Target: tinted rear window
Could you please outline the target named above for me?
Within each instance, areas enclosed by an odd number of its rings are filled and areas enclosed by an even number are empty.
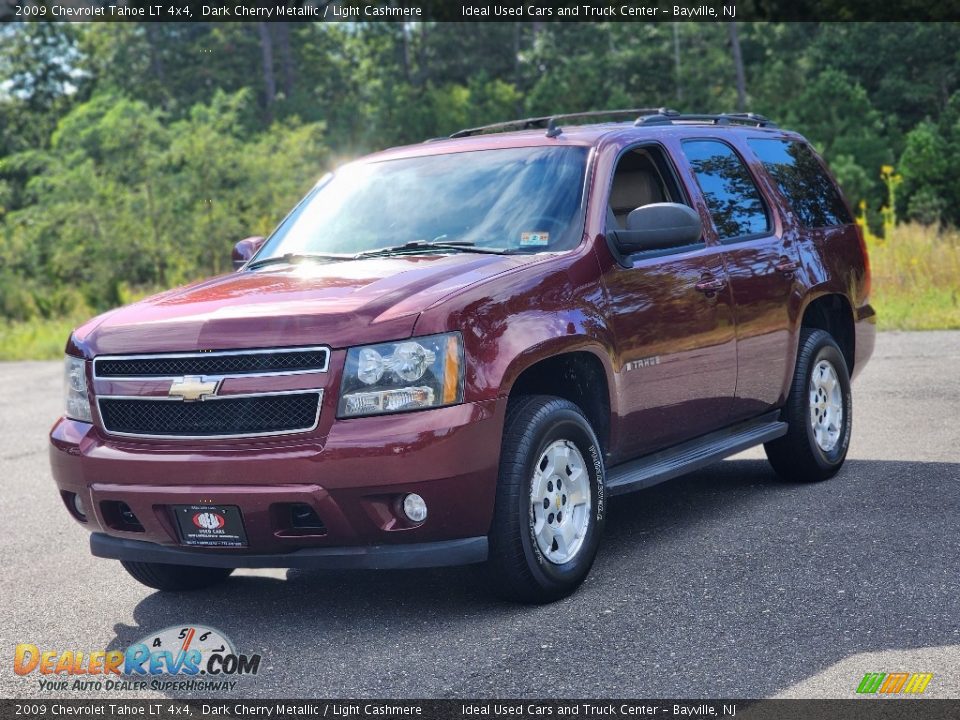
[[[852,219],[837,188],[809,147],[801,142],[769,139],[754,139],[747,142],[759,158],[778,186],[802,224],[809,228],[843,225],[851,223]]]
[[[767,231],[769,226],[767,215],[759,192],[748,169],[731,147],[722,142],[709,140],[683,141],[683,148],[703,194],[721,240],[725,240],[758,234]]]

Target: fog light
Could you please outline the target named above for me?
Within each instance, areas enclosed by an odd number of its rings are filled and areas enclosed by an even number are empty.
[[[417,523],[423,522],[427,516],[427,509],[426,504],[423,498],[417,494],[412,493],[405,496],[403,500],[402,507],[404,515],[411,521]]]
[[[85,519],[86,517],[85,507],[82,499],[79,494],[74,494],[72,499],[74,509],[78,516]]]

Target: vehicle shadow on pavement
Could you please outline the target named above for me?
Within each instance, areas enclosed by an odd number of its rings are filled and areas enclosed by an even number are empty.
[[[543,696],[537,677],[548,677],[561,638],[548,628],[563,627],[577,639],[566,658],[580,669],[550,687],[563,696],[753,697],[771,695],[855,653],[890,648],[912,648],[958,643],[956,620],[960,615],[960,536],[955,527],[960,508],[960,464],[850,460],[838,477],[822,484],[792,484],[778,481],[764,460],[730,460],[646,491],[611,499],[604,542],[589,581],[570,598],[546,607],[524,607],[499,601],[485,591],[474,568],[403,571],[288,572],[269,577],[241,573],[219,587],[197,593],[148,595],[132,611],[136,626],[118,625],[111,648],[123,648],[154,630],[184,622],[221,628],[244,653],[263,653],[266,670],[237,693],[249,695],[324,696]],[[311,668],[309,675],[287,671],[294,665]]]

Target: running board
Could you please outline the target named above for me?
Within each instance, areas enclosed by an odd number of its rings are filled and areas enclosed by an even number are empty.
[[[612,467],[607,471],[606,490],[609,495],[618,495],[646,488],[707,466],[750,447],[776,439],[787,433],[788,424],[779,420],[779,410],[758,418],[706,435],[671,448]]]

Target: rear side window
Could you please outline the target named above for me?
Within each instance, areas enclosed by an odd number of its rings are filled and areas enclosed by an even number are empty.
[[[768,218],[759,192],[748,169],[731,147],[722,142],[709,140],[683,141],[683,149],[695,174],[721,240],[726,240],[764,233],[769,229]]]
[[[808,146],[801,142],[771,139],[754,139],[747,142],[776,183],[800,221],[807,228],[825,227],[849,224],[852,220],[838,189]]]

